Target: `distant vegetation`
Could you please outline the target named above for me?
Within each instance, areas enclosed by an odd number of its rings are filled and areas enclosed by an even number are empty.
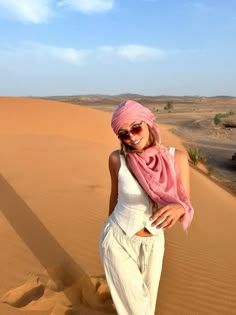
[[[173,103],[172,101],[168,101],[164,107],[164,110],[170,110],[174,108]]]
[[[231,115],[233,115],[236,113],[234,112],[230,111],[232,112],[224,113],[225,114],[220,113],[216,114],[214,118],[214,123],[217,125],[221,123],[221,118],[223,118],[227,117]]]
[[[199,148],[197,146],[193,146],[187,149],[187,150],[190,160],[193,164],[197,166],[198,163],[201,162],[205,162],[206,160],[206,158]]]

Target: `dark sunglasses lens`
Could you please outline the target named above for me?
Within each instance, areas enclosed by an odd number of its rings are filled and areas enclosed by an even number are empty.
[[[131,133],[134,134],[138,134],[142,131],[142,127],[140,125],[136,125],[138,126],[134,126],[131,130]]]
[[[118,134],[118,138],[123,141],[124,140],[128,140],[129,138],[129,133],[127,132],[122,133]]]
[[[135,135],[139,134],[140,132],[141,134],[142,128],[141,124],[137,124],[135,125],[134,125],[130,131],[131,132],[125,131],[127,132],[122,132],[118,134],[118,138],[122,141],[127,140],[130,138],[130,133],[134,134]]]

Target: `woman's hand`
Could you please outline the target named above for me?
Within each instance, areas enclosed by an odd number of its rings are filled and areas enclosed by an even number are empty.
[[[170,203],[157,210],[150,218],[150,221],[153,221],[151,226],[156,226],[156,228],[163,228],[163,230],[168,230],[174,226],[174,225],[185,212],[184,208],[181,204],[177,203]]]

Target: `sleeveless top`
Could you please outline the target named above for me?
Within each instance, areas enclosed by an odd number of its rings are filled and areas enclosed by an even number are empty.
[[[120,155],[120,168],[118,174],[118,200],[112,214],[117,223],[128,236],[132,236],[140,230],[145,227],[148,231],[154,235],[160,232],[163,229],[150,226],[152,223],[149,219],[153,213],[153,209],[154,205],[153,202],[146,193],[127,167],[125,159],[123,155]],[[174,157],[175,148],[170,147],[169,151]],[[157,209],[157,204],[154,208]]]

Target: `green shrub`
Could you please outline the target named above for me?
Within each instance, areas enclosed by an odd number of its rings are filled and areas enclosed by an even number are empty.
[[[221,115],[223,114],[216,114],[214,118],[214,123],[217,125],[221,123],[221,120],[222,116]]]
[[[173,102],[172,101],[168,101],[164,107],[165,110],[169,110],[173,109]]]
[[[206,158],[199,148],[195,146],[193,146],[189,148],[188,147],[187,151],[190,159],[193,164],[196,165],[200,162],[205,162],[206,160]]]
[[[230,112],[222,114],[223,113],[219,113],[215,115],[214,120],[215,124],[217,125],[221,123],[221,118],[227,117],[231,115],[233,115],[236,113],[231,111]]]

